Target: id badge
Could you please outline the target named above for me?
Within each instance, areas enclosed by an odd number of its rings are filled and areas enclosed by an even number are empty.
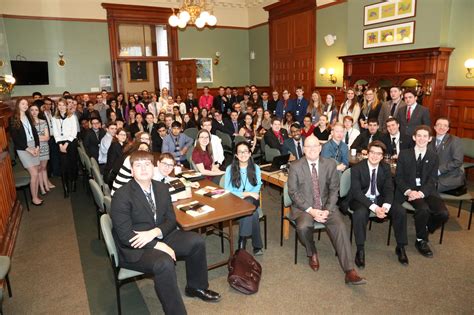
[[[421,186],[421,179],[420,178],[416,178],[416,186]]]

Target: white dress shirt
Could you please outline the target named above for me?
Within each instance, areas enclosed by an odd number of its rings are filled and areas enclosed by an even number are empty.
[[[74,141],[77,137],[78,130],[77,129],[76,116],[72,115],[63,119],[54,117],[52,120],[52,124],[53,134],[56,142],[66,141],[70,141],[70,142]]]
[[[374,167],[367,161],[368,166],[369,170],[369,174],[370,182],[372,179],[372,173],[375,168],[375,178],[377,178],[378,172],[378,165],[375,167]],[[374,213],[378,206],[378,205],[374,203],[368,208]],[[371,199],[371,192],[370,185],[369,183],[369,187],[365,195],[366,195],[367,198]],[[386,209],[389,211],[391,207],[391,204],[385,203],[381,206]],[[376,184],[375,189],[376,187],[376,195],[374,196],[373,197],[377,198],[380,194]]]

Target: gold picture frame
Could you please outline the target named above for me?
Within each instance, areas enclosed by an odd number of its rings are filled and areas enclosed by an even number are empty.
[[[394,0],[389,2],[381,2],[370,5],[366,5],[364,8],[364,26],[370,25],[401,19],[412,17],[416,16],[416,0]]]
[[[149,80],[147,68],[147,62],[145,61],[130,61],[127,63],[128,71],[128,82],[148,82]]]
[[[364,30],[363,33],[363,47],[364,49],[398,45],[413,44],[415,37],[415,21],[409,22]]]

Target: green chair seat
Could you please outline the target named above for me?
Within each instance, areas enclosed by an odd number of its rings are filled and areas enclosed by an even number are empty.
[[[31,178],[29,177],[15,177],[15,184],[16,188],[17,188],[29,185],[30,183]]]
[[[11,262],[10,257],[6,256],[0,256],[0,279],[4,279],[5,277],[8,273],[10,269]]]
[[[118,273],[118,280],[123,280],[139,276],[144,275],[142,274],[144,273],[133,270],[122,268],[121,267]]]

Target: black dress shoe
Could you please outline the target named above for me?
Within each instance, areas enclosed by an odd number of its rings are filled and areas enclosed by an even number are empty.
[[[398,247],[397,245],[396,250],[396,254],[398,257],[398,261],[403,265],[407,266],[409,263],[408,258],[406,254],[405,248],[403,247]]]
[[[365,252],[362,248],[362,250],[357,250],[355,258],[355,263],[357,267],[361,269],[365,268]]]
[[[243,237],[239,236],[238,243],[238,249],[245,249],[246,247],[247,237]]]
[[[185,292],[186,296],[191,297],[195,297],[199,298],[204,301],[212,302],[216,302],[220,300],[221,298],[220,294],[211,290],[207,289],[194,289],[186,287]]]
[[[418,239],[415,243],[415,246],[419,253],[424,256],[430,258],[434,257],[433,256],[433,253],[430,248],[427,241],[423,240],[418,241]]]

